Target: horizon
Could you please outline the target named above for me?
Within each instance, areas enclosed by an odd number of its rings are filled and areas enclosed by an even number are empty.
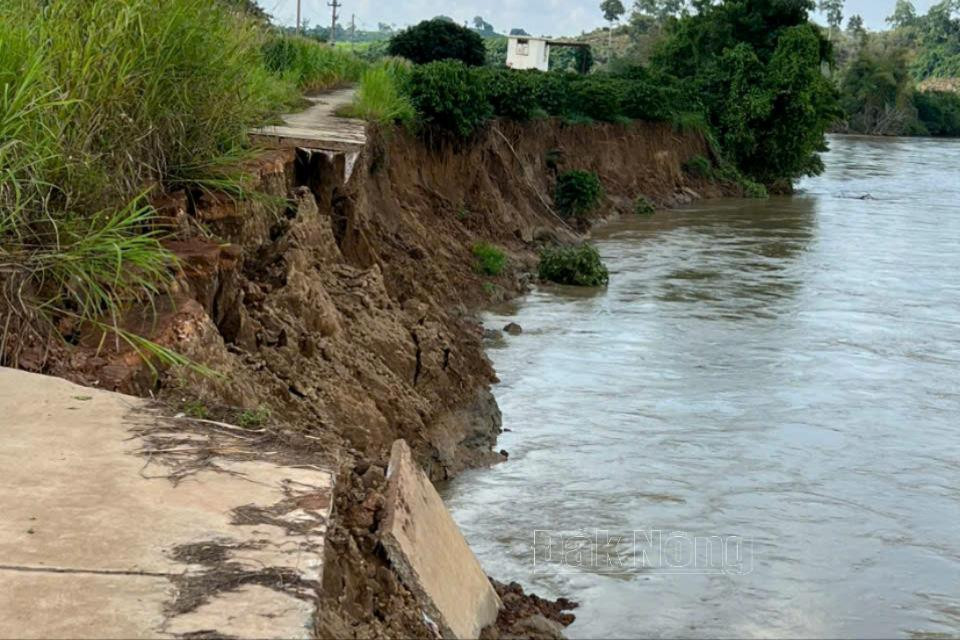
[[[522,28],[532,35],[574,36],[608,25],[603,19],[597,2],[586,3],[575,0],[546,0],[546,7],[534,8],[517,0],[496,0],[492,2],[480,2],[476,0],[460,0],[444,2],[442,9],[435,3],[418,0],[401,5],[387,6],[375,4],[370,0],[341,0],[340,18],[338,22],[343,25],[349,24],[351,14],[355,15],[357,27],[363,30],[375,30],[380,22],[403,28],[441,14],[450,16],[460,24],[470,23],[477,14],[490,22],[499,33],[507,33],[513,28]],[[893,12],[897,0],[847,0],[844,12],[844,25],[850,16],[858,14],[864,18],[865,26],[873,32],[887,29],[885,18]],[[296,0],[260,0],[260,4],[279,24],[294,25],[296,17]],[[302,0],[302,15],[309,25],[329,26],[331,16],[326,0]],[[918,0],[913,3],[920,14],[924,13],[938,0]],[[815,11],[812,16],[817,23],[825,24],[824,15]],[[628,1],[623,4],[629,8],[632,4]]]

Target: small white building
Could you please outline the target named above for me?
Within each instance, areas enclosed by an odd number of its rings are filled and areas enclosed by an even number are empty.
[[[549,64],[550,42],[546,39],[527,36],[509,36],[508,40],[506,66],[515,69],[536,69],[548,72]]]

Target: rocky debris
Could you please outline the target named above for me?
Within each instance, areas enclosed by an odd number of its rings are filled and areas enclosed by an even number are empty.
[[[484,630],[482,637],[488,640],[512,638],[527,638],[537,640],[554,640],[565,637],[563,629],[574,622],[575,616],[568,611],[576,608],[578,604],[563,598],[554,601],[545,599],[533,594],[526,594],[521,585],[515,582],[507,584],[491,579],[493,585],[503,604],[495,625]]]
[[[484,340],[491,341],[495,341],[502,340],[504,335],[501,330],[493,329],[484,329],[483,336]]]
[[[512,336],[517,336],[522,334],[523,330],[521,326],[513,322],[511,322],[504,326],[503,331],[508,334]]]

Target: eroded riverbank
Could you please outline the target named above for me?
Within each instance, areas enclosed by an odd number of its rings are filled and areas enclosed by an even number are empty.
[[[629,218],[595,230],[594,237],[611,271],[611,287],[603,293],[540,288],[506,311],[488,317],[488,327],[517,321],[525,332],[487,350],[502,382],[494,388],[508,430],[497,443],[511,453],[508,464],[463,475],[446,490],[447,502],[488,572],[503,579],[515,579],[543,595],[572,597],[583,603],[568,634],[579,637],[693,636],[906,636],[960,633],[960,528],[955,417],[960,409],[960,333],[960,221],[955,214],[960,192],[953,170],[960,162],[960,142],[833,138],[825,175],[804,183],[798,196],[761,202],[711,201],[644,220]],[[674,566],[610,572],[593,565],[533,568],[533,530],[569,534],[587,532],[677,531],[691,536],[738,536],[750,542],[747,571],[685,574]]]

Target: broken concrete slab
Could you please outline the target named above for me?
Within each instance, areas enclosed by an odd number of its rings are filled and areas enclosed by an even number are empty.
[[[388,486],[385,515],[380,528],[381,540],[390,560],[406,584],[424,605],[426,614],[436,625],[444,638],[477,638],[483,628],[496,621],[501,602],[478,561],[430,481],[414,460],[406,441],[398,440],[393,444],[388,472]]]
[[[312,627],[312,616],[322,577],[324,535],[332,501],[333,475],[327,470],[306,465],[288,466],[270,459],[272,453],[251,447],[252,435],[236,426],[163,416],[139,398],[76,385],[64,380],[0,367],[0,474],[4,479],[0,491],[0,637],[162,637],[203,632],[240,637],[307,637]]]
[[[320,95],[306,98],[312,105],[304,111],[280,116],[284,124],[257,128],[250,132],[251,138],[254,142],[271,148],[287,148],[294,147],[333,151],[360,151],[366,145],[366,125],[362,120],[337,116],[336,112],[340,107],[350,104],[354,95],[354,89],[348,88],[327,92]]]

